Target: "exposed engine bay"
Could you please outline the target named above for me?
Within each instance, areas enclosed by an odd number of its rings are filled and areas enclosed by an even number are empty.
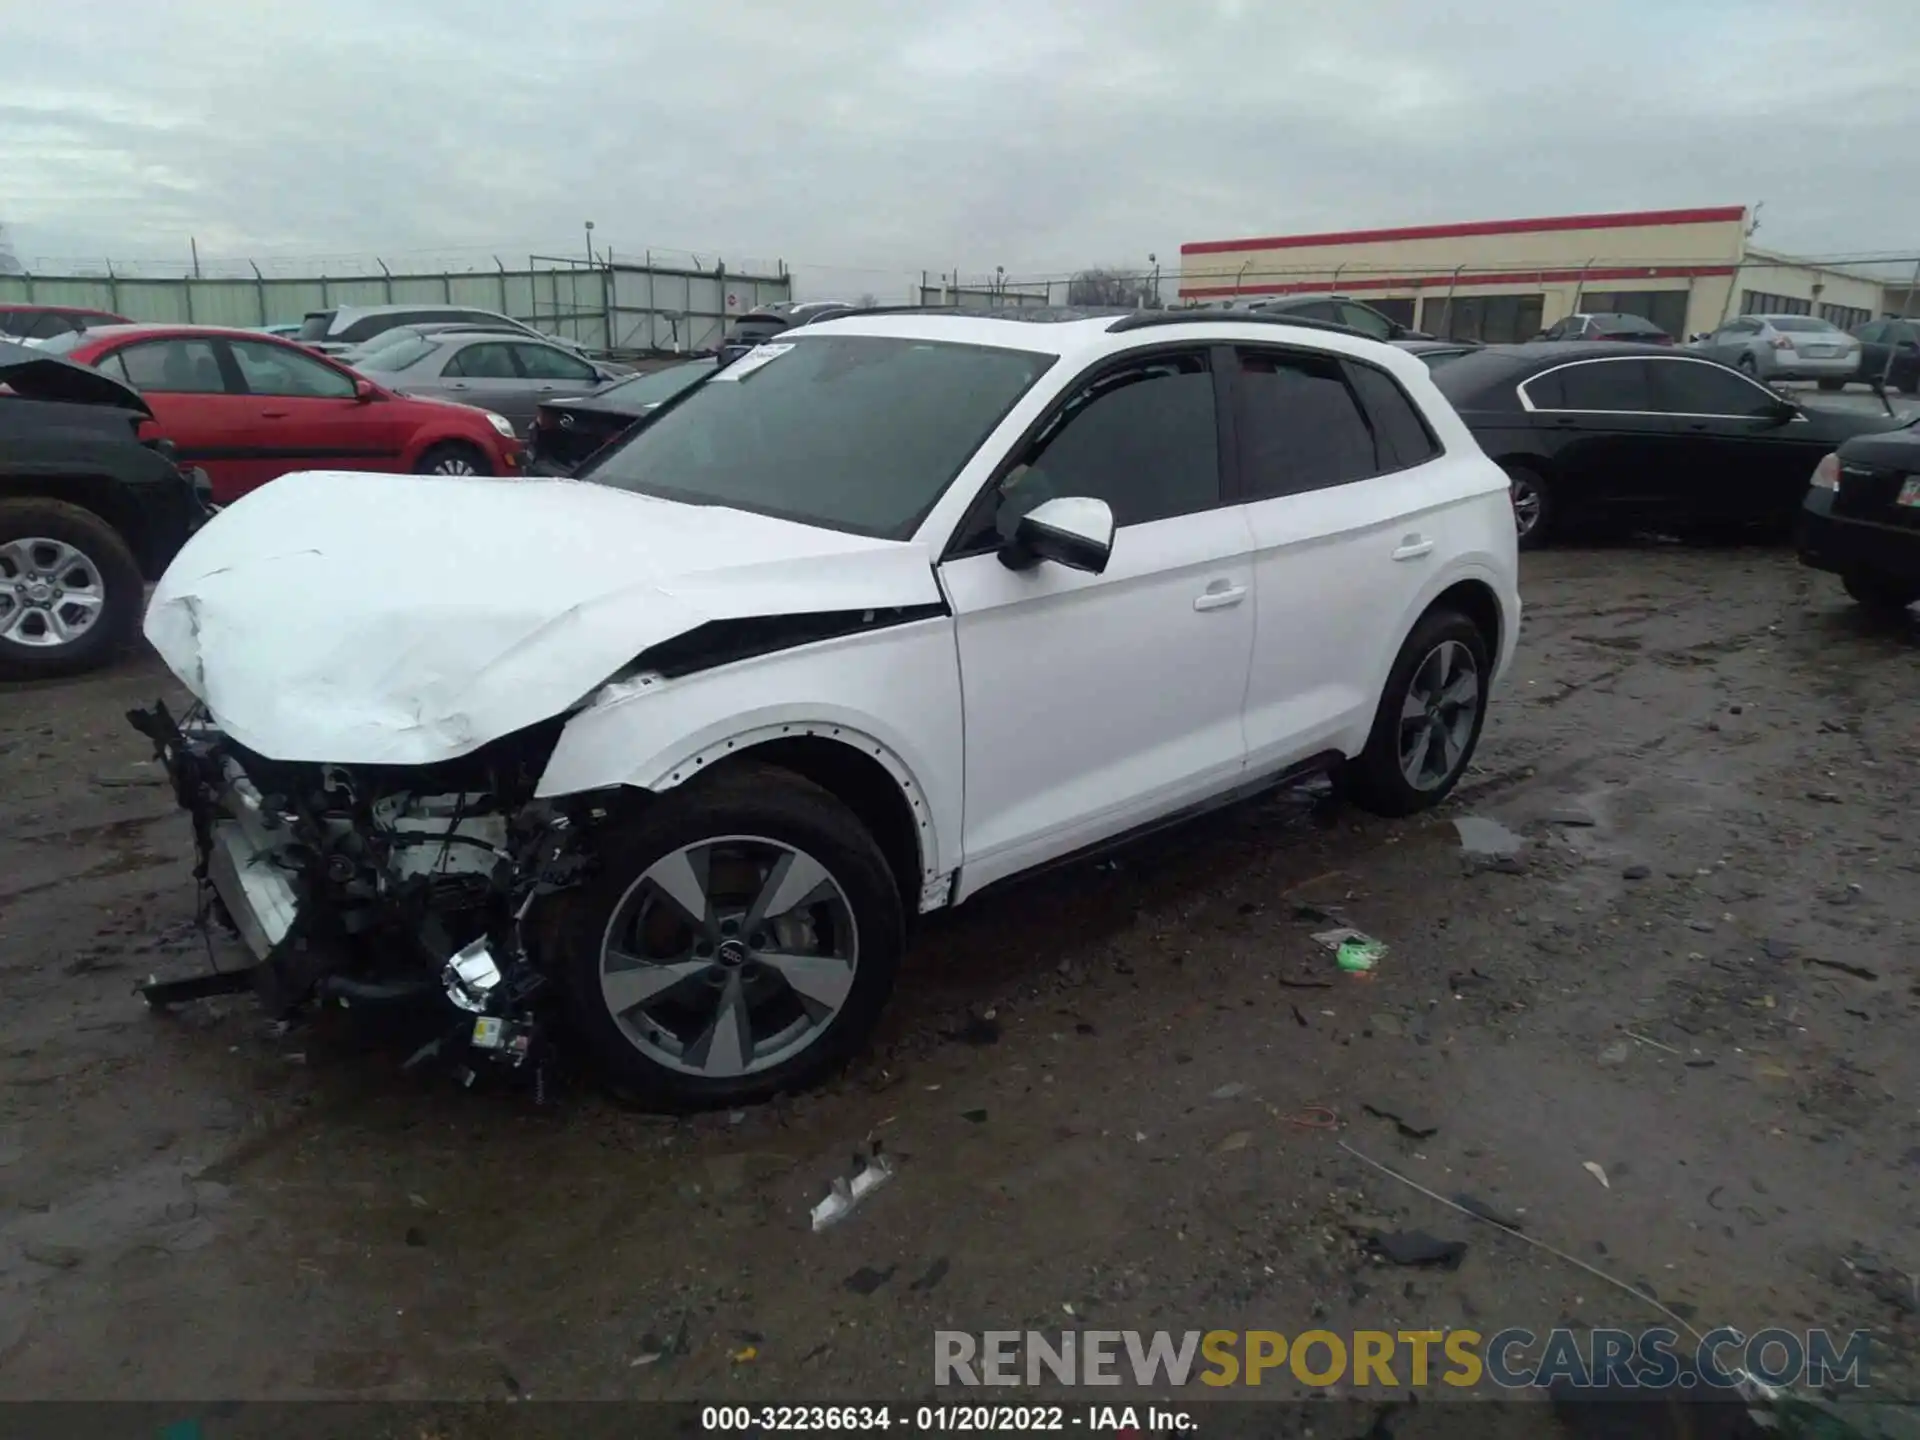
[[[353,1008],[435,1005],[446,1015],[445,1031],[407,1063],[449,1059],[469,1084],[475,1075],[465,1056],[531,1069],[544,1089],[547,978],[530,937],[541,898],[577,884],[591,866],[585,837],[604,814],[578,796],[561,803],[532,797],[564,722],[562,717],[510,734],[457,759],[426,766],[351,766],[268,760],[222,734],[196,705],[178,720],[159,702],[126,718],[153,743],[193,824],[202,919],[215,916],[253,952],[252,968],[145,987],[147,1002],[158,1007],[215,993],[254,989],[272,1015],[285,1020],[315,1002]]]

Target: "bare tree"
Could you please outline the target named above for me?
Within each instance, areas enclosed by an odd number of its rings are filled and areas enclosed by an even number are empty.
[[[882,304],[872,292],[864,292],[855,303],[860,308],[878,308]]]
[[[1150,277],[1109,267],[1095,267],[1078,272],[1068,283],[1067,304],[1076,307],[1104,307],[1123,306],[1147,308],[1160,308],[1160,299],[1154,292]]]

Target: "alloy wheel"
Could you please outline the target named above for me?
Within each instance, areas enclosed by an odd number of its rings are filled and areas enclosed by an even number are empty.
[[[479,472],[473,462],[462,456],[453,455],[442,458],[433,465],[430,473],[445,475],[474,475]]]
[[[819,1039],[846,1005],[858,966],[859,936],[850,901],[839,881],[815,858],[791,844],[756,836],[725,836],[677,848],[648,866],[616,903],[600,942],[599,973],[602,999],[627,1040],[651,1061],[675,1071],[718,1081],[754,1074],[789,1060]]]
[[[105,608],[106,588],[99,568],[85,553],[65,542],[43,537],[22,537],[0,543],[0,638],[36,648],[56,648],[77,642],[97,623]]]
[[[1543,500],[1538,488],[1531,479],[1514,476],[1510,478],[1510,498],[1514,515],[1517,535],[1523,539],[1530,535],[1539,523],[1543,507]]]
[[[1403,776],[1416,790],[1432,791],[1447,783],[1461,764],[1478,716],[1482,685],[1477,662],[1470,648],[1456,640],[1445,640],[1433,648],[1415,668],[1401,710],[1399,756]]]

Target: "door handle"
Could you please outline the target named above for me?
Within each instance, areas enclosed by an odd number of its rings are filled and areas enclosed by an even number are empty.
[[[448,388],[454,390],[465,390],[470,387],[464,382],[460,381],[454,381],[449,383]]]
[[[1434,547],[1434,540],[1414,535],[1404,537],[1401,545],[1392,552],[1392,558],[1396,561],[1405,561],[1420,558],[1430,553]]]
[[[260,412],[262,418],[273,419],[287,418],[290,412],[283,410],[268,410]]]
[[[1248,587],[1225,581],[1215,581],[1200,595],[1193,600],[1194,611],[1203,612],[1227,608],[1237,605],[1246,597]]]

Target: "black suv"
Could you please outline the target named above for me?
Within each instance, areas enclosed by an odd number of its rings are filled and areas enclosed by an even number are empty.
[[[205,472],[178,469],[166,441],[141,442],[137,428],[152,413],[139,393],[116,379],[36,349],[0,342],[0,677],[30,679],[76,673],[106,664],[131,640],[143,615],[145,582],[157,579],[182,544],[210,512]]]
[[[1301,294],[1257,302],[1247,308],[1264,313],[1290,315],[1341,325],[1375,339],[1391,342],[1407,340],[1431,340],[1438,337],[1408,327],[1373,307],[1344,295],[1326,294]]]

